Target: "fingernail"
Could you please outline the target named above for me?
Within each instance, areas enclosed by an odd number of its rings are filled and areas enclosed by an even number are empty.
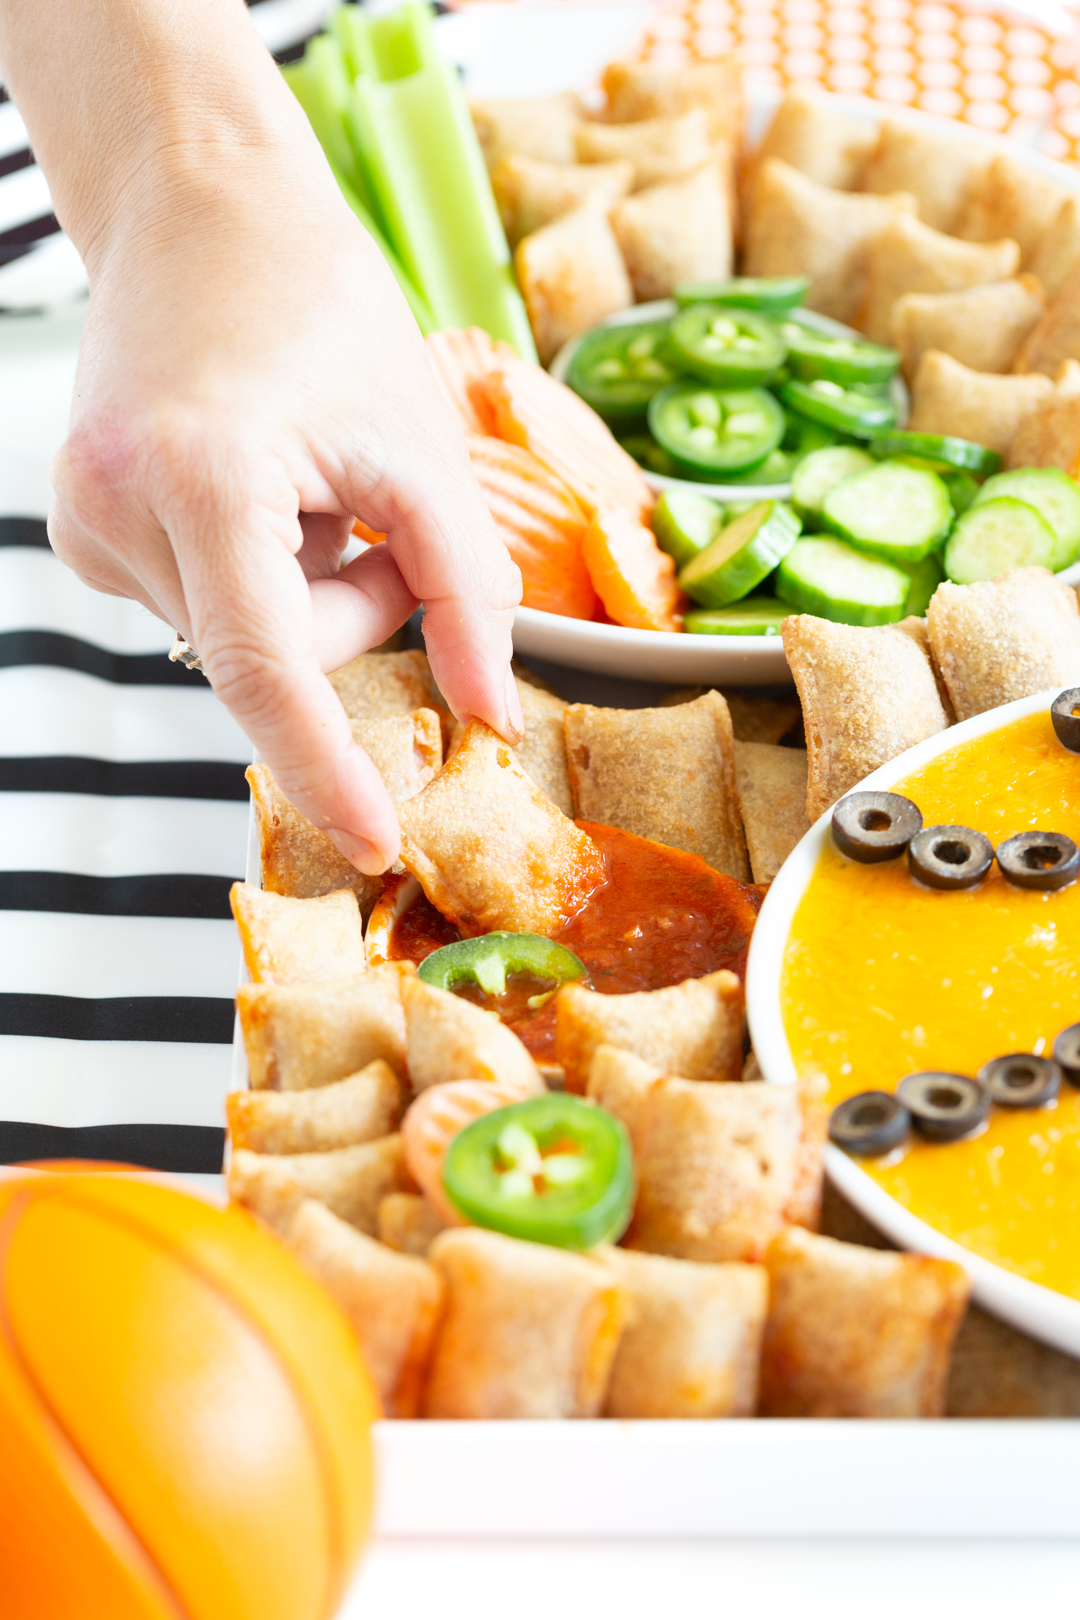
[[[336,828],[326,828],[327,834],[341,854],[362,872],[368,875],[379,875],[385,871],[389,863],[380,851],[371,843],[345,830]]]
[[[524,737],[525,727],[521,703],[513,671],[508,669],[505,690],[507,713],[507,729],[513,741],[518,742]]]

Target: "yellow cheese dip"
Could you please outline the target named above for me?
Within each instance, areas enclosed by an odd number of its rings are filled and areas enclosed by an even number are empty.
[[[785,1027],[798,1072],[826,1075],[833,1104],[866,1089],[894,1090],[905,1074],[926,1068],[973,1074],[991,1057],[1023,1051],[1049,1055],[1056,1034],[1080,1019],[1080,884],[1053,893],[1026,891],[1007,884],[997,868],[975,890],[933,891],[911,881],[906,857],[874,866],[846,861],[829,843],[796,913],[785,953],[781,990]],[[1034,1281],[1080,1299],[1080,1093],[1066,1084],[1056,1105],[1036,1110],[993,1109],[986,1129],[973,1139],[944,1146],[915,1142],[889,1159],[859,1161],[896,1201],[958,1243]],[[1009,834],[1031,829],[1064,833],[1080,844],[1080,759],[1057,743],[1048,713],[1039,713],[957,747],[894,786],[919,806],[926,825],[957,823],[984,832],[996,848]]]

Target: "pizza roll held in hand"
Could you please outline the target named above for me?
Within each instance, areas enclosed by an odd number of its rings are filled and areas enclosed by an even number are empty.
[[[597,1254],[630,1296],[627,1324],[619,1342],[604,1408],[605,1417],[651,1419],[751,1417],[756,1407],[760,1348],[768,1301],[768,1276],[761,1266],[738,1263],[712,1264],[610,1248]]]
[[[1038,373],[1027,376],[1003,376],[974,371],[940,351],[930,350],[923,354],[916,373],[912,393],[912,411],[907,426],[910,431],[931,434],[951,434],[1005,453],[1025,419],[1053,394],[1051,379]]]
[[[1021,373],[1041,373],[1048,377],[1056,377],[1063,362],[1080,357],[1080,267],[1071,274],[1029,334],[1016,357],[1015,370]]]
[[[351,720],[407,715],[432,704],[433,690],[431,671],[426,655],[417,649],[392,653],[365,653],[329,674],[329,679]]]
[[[522,238],[514,256],[514,266],[542,364],[548,364],[567,341],[633,303],[633,291],[619,244],[603,209],[587,203]]]
[[[841,190],[853,190],[858,184],[879,137],[872,121],[854,118],[838,110],[831,99],[801,88],[794,88],[788,91],[777,110],[757,154],[758,164],[769,158],[778,159],[801,172],[821,186]]]
[[[489,170],[508,154],[518,153],[552,163],[567,164],[574,162],[574,135],[580,121],[580,106],[576,96],[568,92],[545,97],[504,100],[470,100],[469,108]]]
[[[230,889],[230,905],[240,934],[246,968],[256,983],[315,983],[366,971],[362,922],[354,891],[344,888],[320,897],[303,899],[286,897],[239,881]]]
[[[327,1151],[378,1139],[394,1132],[400,1119],[403,1105],[402,1084],[388,1064],[378,1059],[354,1075],[329,1085],[303,1091],[239,1091],[228,1094],[226,1101],[230,1139],[233,1148],[277,1155]]]
[[[612,1272],[597,1260],[542,1244],[523,1242],[491,1231],[469,1228],[443,1233],[431,1245],[430,1260],[446,1283],[446,1309],[432,1362],[424,1413],[432,1419],[529,1419],[586,1418],[599,1416],[626,1312],[627,1298]]]
[[[739,808],[731,718],[721,694],[711,690],[691,703],[653,709],[622,710],[579,704],[568,707],[565,720],[570,779],[579,818],[612,826],[699,856],[714,869],[744,882],[750,876]]]
[[[1019,250],[1015,241],[1006,239],[983,243],[964,242],[932,228],[911,215],[899,214],[886,224],[868,247],[866,295],[857,323],[872,341],[890,343],[894,308],[897,300],[906,294],[954,291],[1012,277],[1019,267]]]
[[[893,626],[866,628],[841,625],[807,615],[791,615],[781,625],[784,647],[805,714],[808,749],[807,817],[812,822],[874,769],[948,725],[930,660],[917,640]]]
[[[260,858],[263,889],[269,893],[298,898],[316,898],[342,889],[354,892],[362,914],[368,914],[383,889],[383,879],[362,874],[337,849],[329,837],[300,813],[282,793],[268,766],[260,762],[249,767],[245,774],[250,787],[260,841]]]
[[[431,1244],[441,1231],[446,1230],[446,1224],[430,1203],[422,1195],[407,1193],[389,1193],[380,1203],[377,1210],[377,1234],[379,1241],[397,1252],[422,1258],[426,1257]]]
[[[1075,270],[1080,267],[1080,196],[1071,193],[1062,203],[1057,215],[1040,240],[1030,266],[1032,274],[1040,281],[1048,298],[1054,298]]]
[[[497,930],[549,933],[575,914],[605,877],[603,861],[594,843],[542,795],[514,759],[513,750],[485,725],[473,720],[465,729],[440,774],[418,795],[399,807],[403,863],[417,877],[432,904],[469,936]]]
[[[757,884],[770,884],[784,861],[809,828],[806,810],[808,760],[807,751],[761,743],[736,741],[734,747],[740,803],[753,880]]]
[[[812,283],[806,299],[807,307],[851,325],[865,301],[869,246],[898,215],[915,213],[915,199],[908,193],[880,196],[831,190],[778,159],[769,157],[757,168],[752,182],[745,231],[745,259],[743,273],[749,276],[809,275]]]
[[[283,1233],[305,1197],[315,1199],[358,1230],[374,1237],[377,1229],[377,1210],[382,1200],[392,1192],[415,1190],[406,1168],[400,1136],[393,1134],[374,1141],[326,1152],[302,1153],[285,1156],[257,1154],[241,1148],[232,1155],[227,1180],[230,1198],[246,1207]]]
[[[633,1141],[639,1188],[633,1219],[624,1242],[628,1248],[700,1261],[759,1260],[784,1221],[795,1188],[802,1129],[800,1098],[796,1088],[751,1082],[709,1084],[665,1077],[651,1086],[641,1106]]]
[[[976,242],[987,242],[999,237],[1012,237],[1020,246],[1022,267],[1030,265],[1046,232],[1053,224],[1063,203],[1071,194],[1068,187],[1006,153],[1000,153],[993,158],[980,183],[976,184],[963,211],[953,228],[957,236]]]
[[[581,123],[576,132],[576,155],[579,163],[609,163],[615,161],[630,161],[634,167],[634,190],[685,176],[701,168],[714,153],[707,114],[701,108],[691,108],[684,113],[623,124]]]
[[[607,98],[606,121],[623,125],[653,118],[674,116],[697,106],[707,113],[711,138],[738,144],[742,134],[742,95],[738,69],[728,59],[708,59],[673,67],[651,61],[619,61],[608,64],[601,79]]]
[[[610,221],[629,272],[635,296],[639,302],[670,297],[681,282],[723,282],[733,273],[733,225],[730,186],[718,163],[713,160],[688,176],[649,187],[619,201],[612,210]]]
[[[524,1096],[544,1090],[534,1060],[513,1031],[480,1007],[420,979],[412,978],[402,982],[402,997],[405,1009],[409,1074],[415,1093],[434,1085],[467,1079],[505,1082]]]
[[[423,1260],[398,1253],[352,1227],[315,1200],[306,1200],[300,1205],[287,1230],[285,1241],[302,1265],[318,1279],[338,1304],[353,1328],[388,1418],[413,1418],[419,1415],[421,1397],[445,1289],[437,1272]]]
[[[1055,686],[1064,688],[1080,684],[1080,619],[1076,591],[1041,568],[1025,568],[973,585],[942,584],[927,610],[928,631],[935,655],[959,720]]]
[[[741,1064],[743,1020],[743,987],[735,973],[720,971],[658,990],[608,995],[572,983],[561,987],[556,999],[556,1060],[564,1069],[568,1091],[584,1092],[596,1050],[603,1045],[621,1047],[668,1073],[694,1080],[728,1080],[737,1077]]]
[[[860,189],[874,193],[910,192],[916,197],[920,219],[939,232],[950,232],[974,188],[984,180],[994,155],[979,141],[932,128],[917,127],[887,119],[881,125],[876,147],[862,176]]]
[[[953,1262],[862,1247],[790,1228],[776,1237],[765,1257],[772,1290],[762,1352],[760,1411],[773,1417],[925,1418],[942,1416],[951,1347],[967,1306],[971,1286],[962,1268]]]
[[[1004,374],[1012,369],[1020,347],[1046,308],[1040,285],[1034,276],[1025,275],[954,292],[903,295],[893,306],[889,340],[901,352],[904,377],[913,378],[923,354],[929,350],[942,351],[972,370]]]
[[[401,997],[401,979],[415,972],[411,963],[393,962],[372,968],[362,975],[315,985],[242,985],[236,993],[252,1089],[297,1090],[327,1085],[353,1075],[377,1059],[385,1060],[400,1075],[405,1074],[405,1018]]]

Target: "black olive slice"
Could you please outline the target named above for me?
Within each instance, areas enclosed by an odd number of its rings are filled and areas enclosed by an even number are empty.
[[[927,886],[940,889],[957,890],[972,887],[985,877],[994,859],[994,849],[985,835],[972,829],[957,825],[938,825],[922,829],[912,840],[907,850],[911,875]]]
[[[830,1119],[829,1136],[834,1143],[848,1152],[861,1156],[880,1156],[900,1145],[910,1135],[911,1119],[908,1110],[894,1095],[883,1091],[868,1091],[848,1098],[834,1109]]]
[[[977,1079],[994,1103],[1005,1107],[1022,1109],[1043,1107],[1058,1096],[1062,1082],[1062,1072],[1057,1062],[1030,1054],[1018,1053],[992,1059],[978,1071]]]
[[[986,1120],[990,1106],[990,1098],[978,1082],[966,1076],[940,1071],[921,1071],[904,1077],[897,1089],[897,1096],[910,1113],[914,1130],[926,1139],[935,1142],[951,1142],[967,1136]]]
[[[1058,739],[1067,750],[1080,753],[1080,687],[1061,692],[1051,705],[1051,717],[1053,726]]]
[[[1012,836],[999,845],[996,853],[1000,869],[1010,883],[1023,888],[1041,890],[1057,890],[1075,882],[1080,872],[1080,850],[1074,841],[1065,835],[1053,832],[1027,831]]]
[[[1080,1088],[1080,1024],[1074,1024],[1061,1032],[1055,1039],[1052,1054],[1054,1060],[1061,1069],[1064,1079],[1073,1087]]]
[[[833,811],[831,824],[834,841],[843,854],[859,862],[872,864],[900,856],[923,825],[921,812],[911,800],[895,793],[859,791],[848,794],[838,802]]]

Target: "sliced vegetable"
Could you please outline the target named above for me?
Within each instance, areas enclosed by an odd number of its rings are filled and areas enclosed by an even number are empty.
[[[940,554],[935,550],[916,563],[897,562],[897,566],[903,567],[909,575],[911,582],[905,616],[923,617],[936,589],[946,576]]]
[[[652,514],[651,525],[661,547],[674,559],[678,568],[685,565],[716,538],[725,522],[725,509],[720,503],[687,490],[666,490],[661,495]]]
[[[656,474],[668,477],[676,477],[680,475],[680,469],[668,452],[662,449],[648,433],[637,433],[622,438],[617,442],[641,467]]]
[[[744,597],[767,577],[796,542],[800,528],[799,521],[788,506],[773,500],[759,503],[727,525],[713,542],[693,558],[679,573],[679,584],[690,597],[707,607],[722,608]]]
[[[676,380],[677,374],[662,358],[662,348],[667,336],[667,321],[596,328],[585,336],[574,351],[567,374],[567,384],[609,422],[620,422],[644,416],[650,399],[655,392]]]
[[[582,543],[582,553],[593,584],[610,619],[626,627],[676,632],[680,627],[678,612],[681,601],[672,558],[660,549],[651,530],[624,510],[598,509]]]
[[[825,536],[808,536],[797,540],[778,567],[775,588],[778,597],[796,611],[809,613],[832,621],[864,626],[894,622],[904,616],[910,588],[909,576],[894,564],[863,554],[845,542]]]
[[[805,519],[820,519],[825,498],[837,484],[852,474],[874,466],[873,459],[864,449],[850,445],[832,445],[809,452],[799,463],[792,473],[792,501],[797,512]]]
[[[716,475],[746,471],[761,464],[779,444],[785,428],[785,417],[774,396],[762,389],[727,391],[687,382],[670,385],[652,397],[648,412],[649,427],[655,439],[676,461],[696,475]]]
[[[883,457],[900,456],[916,457],[929,464],[933,470],[943,472],[955,469],[966,470],[980,477],[986,477],[1000,470],[1001,458],[999,452],[960,438],[894,430],[873,434],[871,447],[875,454]]]
[[[890,792],[862,790],[849,793],[839,800],[833,810],[830,823],[833,839],[843,855],[862,864],[874,864],[902,855],[923,825],[922,813],[914,802],[904,796]]]
[[[928,887],[946,890],[958,890],[972,887],[981,881],[989,871],[994,859],[994,850],[988,838],[977,830],[954,824],[938,824],[921,830],[912,839],[908,847],[909,868],[913,877]]]
[[[884,1155],[907,1140],[911,1130],[911,1117],[904,1105],[892,1094],[881,1091],[867,1091],[848,1098],[833,1110],[829,1125],[829,1137],[835,1144],[851,1154],[867,1157]]]
[[[418,966],[418,976],[438,988],[452,992],[461,983],[475,985],[488,994],[497,996],[505,993],[508,974],[527,973],[556,987],[585,976],[585,966],[574,953],[545,937],[528,933],[494,932],[445,946],[429,954]]]
[[[958,520],[944,552],[944,565],[948,577],[957,583],[968,584],[995,578],[1016,568],[1031,566],[1052,567],[1057,544],[1053,530],[1032,506],[1010,497],[999,497],[973,506]]]
[[[402,1148],[407,1168],[423,1193],[446,1221],[455,1226],[461,1224],[461,1217],[444,1192],[442,1176],[444,1161],[451,1142],[464,1129],[478,1118],[522,1100],[522,1089],[509,1082],[476,1079],[446,1082],[426,1088],[408,1107],[401,1124]]]
[[[793,611],[776,598],[764,595],[751,595],[726,608],[693,610],[684,615],[684,628],[687,633],[706,635],[757,635],[771,637],[779,636],[782,622]]]
[[[756,310],[768,314],[782,314],[802,303],[810,286],[810,278],[802,276],[771,278],[738,277],[716,283],[682,283],[675,288],[675,301],[683,308],[693,304],[706,303]]]
[[[899,365],[900,357],[897,350],[852,337],[828,335],[800,321],[782,322],[780,333],[788,351],[787,365],[793,376],[804,380],[825,379],[845,387],[889,383]]]
[[[979,492],[980,486],[976,478],[970,473],[960,470],[939,473],[948,491],[955,515],[960,516],[972,505]]]
[[[1070,688],[1062,691],[1054,700],[1051,706],[1051,721],[1058,741],[1071,752],[1080,753],[1080,688]]]
[[[945,485],[935,473],[919,470],[897,462],[885,461],[856,472],[836,484],[822,502],[822,515],[829,528],[861,549],[896,562],[913,563],[923,558],[943,540],[953,521],[953,510]]]
[[[1027,1053],[1015,1053],[992,1059],[981,1067],[976,1078],[994,1103],[1002,1107],[1024,1109],[1045,1107],[1059,1095],[1063,1077],[1059,1065],[1053,1060]]]
[[[1009,883],[1021,888],[1043,891],[1054,891],[1075,883],[1080,872],[1080,849],[1072,839],[1062,833],[1027,830],[1007,838],[997,847],[996,856],[1000,871]]]
[[[757,312],[698,303],[683,310],[671,321],[668,335],[669,349],[673,361],[681,371],[723,388],[748,388],[763,383],[774,374],[784,361],[785,346],[775,323]]]
[[[765,460],[747,472],[718,475],[715,480],[726,485],[736,485],[743,484],[757,486],[779,485],[788,483],[797,457],[778,448],[769,453]]]
[[[990,1108],[990,1097],[976,1081],[966,1076],[940,1071],[921,1071],[904,1077],[897,1089],[897,1098],[909,1111],[915,1131],[926,1139],[935,1142],[952,1142],[968,1135],[985,1121]]]
[[[469,1222],[525,1240],[578,1250],[618,1239],[628,1224],[634,1197],[633,1158],[626,1126],[605,1111],[568,1094],[549,1093],[488,1114],[462,1130],[451,1143],[444,1162],[443,1187],[452,1204]]]
[[[847,388],[830,380],[820,378],[812,381],[791,380],[780,386],[779,395],[785,404],[812,420],[857,438],[870,438],[881,428],[895,422],[895,406],[889,395],[864,388]]]
[[[841,436],[834,430],[792,411],[787,411],[785,433],[780,445],[782,449],[800,458],[822,448],[837,444]]]
[[[976,495],[972,505],[977,506],[1001,497],[1010,497],[1034,508],[1055,533],[1055,551],[1051,566],[1054,572],[1069,567],[1080,555],[1080,487],[1063,471],[1054,467],[1015,469],[989,478]]]
[[[1055,1039],[1052,1051],[1053,1060],[1058,1064],[1062,1071],[1064,1079],[1074,1088],[1080,1088],[1080,1024],[1074,1024],[1059,1033]]]

